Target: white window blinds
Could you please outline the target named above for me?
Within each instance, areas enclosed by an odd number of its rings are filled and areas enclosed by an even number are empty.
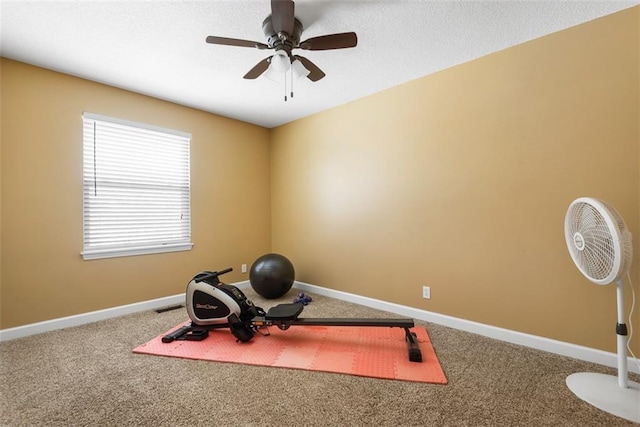
[[[83,258],[90,259],[185,250],[192,248],[190,222],[190,134],[84,113],[83,122]]]

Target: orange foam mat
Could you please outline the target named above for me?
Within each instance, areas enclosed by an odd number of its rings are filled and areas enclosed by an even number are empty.
[[[268,337],[258,334],[250,341],[245,343],[238,342],[228,329],[211,330],[208,337],[202,341],[177,340],[170,343],[162,343],[161,337],[183,325],[183,324],[134,349],[134,353],[242,364],[318,371],[386,379],[441,384],[447,384],[447,379],[438,360],[425,328],[419,327],[411,328],[417,337],[422,354],[422,363],[409,361],[404,329],[399,328],[377,327],[303,326],[293,326],[285,332],[271,326]]]

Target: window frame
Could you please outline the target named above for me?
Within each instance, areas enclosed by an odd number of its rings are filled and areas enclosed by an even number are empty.
[[[82,120],[82,171],[83,211],[82,215],[83,221],[83,249],[81,253],[84,260],[131,256],[191,250],[193,246],[191,232],[191,184],[190,180],[191,168],[190,160],[191,134],[174,130],[132,121],[109,117],[83,111]],[[181,153],[178,161],[186,162],[186,175],[181,175],[181,183],[186,177],[186,185],[187,223],[179,228],[184,235],[177,239],[168,239],[152,242],[140,240],[135,240],[130,243],[108,244],[92,244],[87,234],[89,230],[88,216],[90,209],[90,201],[87,197],[89,187],[100,189],[95,178],[92,182],[88,177],[86,153],[88,143],[95,144],[95,132],[92,140],[87,141],[86,128],[88,121],[137,129],[142,133],[146,131],[159,132],[170,138],[175,138],[175,143],[186,144],[186,153],[184,153],[184,146],[180,147]],[[94,164],[90,171],[95,174],[95,151],[94,147],[91,152],[93,154]],[[184,204],[184,190],[178,190]],[[120,161],[125,161],[124,154]],[[135,184],[129,188],[136,188]]]

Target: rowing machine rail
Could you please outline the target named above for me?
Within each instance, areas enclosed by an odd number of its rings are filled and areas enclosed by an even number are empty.
[[[422,355],[417,340],[417,335],[409,330],[415,326],[413,319],[405,318],[392,318],[388,319],[380,318],[298,318],[304,307],[301,303],[294,303],[292,304],[280,304],[273,307],[263,316],[257,316],[250,322],[256,327],[270,326],[274,325],[282,330],[286,330],[293,326],[335,326],[358,327],[383,327],[400,328],[404,329],[408,350],[409,360],[413,362],[422,362]]]

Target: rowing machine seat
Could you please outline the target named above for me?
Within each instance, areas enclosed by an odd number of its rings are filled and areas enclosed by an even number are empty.
[[[304,309],[304,305],[300,303],[283,303],[272,307],[266,312],[265,320],[274,321],[295,321]]]

